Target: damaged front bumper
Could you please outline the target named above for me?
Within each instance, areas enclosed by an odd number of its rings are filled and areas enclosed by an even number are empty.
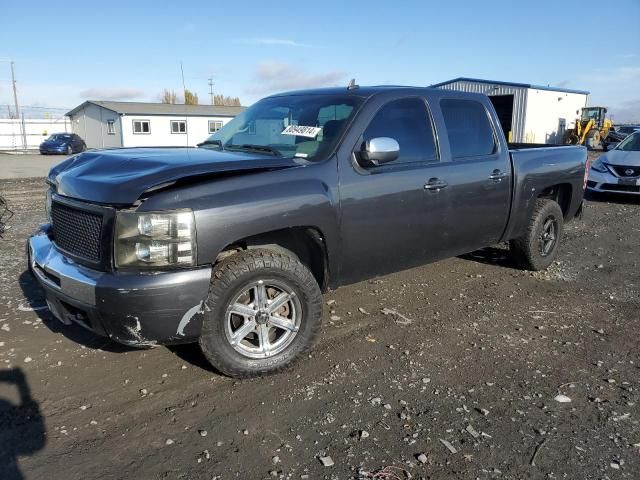
[[[64,324],[74,322],[100,335],[107,336],[120,343],[135,346],[147,346],[159,344],[186,343],[196,341],[200,334],[203,315],[211,277],[211,267],[165,272],[133,273],[97,271],[78,264],[63,255],[50,240],[48,226],[44,226],[29,238],[27,246],[29,269],[45,290],[47,303],[52,314]]]
[[[593,192],[605,193],[622,193],[636,195],[640,195],[640,177],[618,177],[609,172],[599,172],[591,169],[586,187]]]

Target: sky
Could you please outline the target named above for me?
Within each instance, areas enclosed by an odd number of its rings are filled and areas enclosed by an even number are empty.
[[[158,101],[164,87],[182,92],[181,61],[183,66],[185,87],[199,94],[200,103],[209,103],[208,78],[213,77],[215,93],[239,97],[245,106],[272,92],[310,87],[345,85],[354,77],[360,85],[396,84],[425,86],[458,77],[468,77],[556,86],[590,91],[589,104],[608,106],[615,122],[640,120],[640,0],[617,0],[611,4],[591,0],[537,1],[475,0],[433,1],[325,0],[318,2],[232,0],[166,2],[141,0],[121,2],[0,0],[0,16],[4,19],[0,31],[0,116],[13,101],[8,59],[14,61],[20,103],[42,111],[61,112],[89,99],[137,101]]]

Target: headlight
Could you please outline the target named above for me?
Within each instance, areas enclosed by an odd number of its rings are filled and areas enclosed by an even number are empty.
[[[51,222],[52,220],[51,212],[52,208],[52,190],[53,189],[49,188],[46,193],[46,202],[45,204],[46,218],[48,222]]]
[[[599,158],[594,162],[592,163],[591,168],[592,169],[598,172],[604,173],[608,171],[606,167],[600,158]]]
[[[155,267],[190,266],[196,264],[196,240],[194,214],[189,210],[165,212],[131,212],[121,211],[117,213],[116,222],[115,256],[117,267]]]

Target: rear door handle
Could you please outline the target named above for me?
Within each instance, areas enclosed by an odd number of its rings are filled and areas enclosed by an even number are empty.
[[[435,193],[439,192],[442,189],[447,187],[448,183],[445,181],[438,178],[431,178],[424,186],[425,189]]]
[[[488,178],[496,182],[500,182],[501,180],[507,176],[507,174],[497,169],[492,172],[492,173]]]

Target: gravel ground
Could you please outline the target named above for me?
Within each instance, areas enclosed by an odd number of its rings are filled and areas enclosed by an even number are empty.
[[[109,342],[75,326],[64,326],[50,317],[39,290],[24,269],[24,239],[44,217],[42,179],[0,181],[0,190],[16,211],[0,251],[0,478],[59,479],[263,479],[426,478],[503,479],[640,479],[640,419],[639,286],[640,200],[603,196],[589,202],[584,220],[568,224],[560,258],[547,272],[531,274],[511,265],[502,246],[346,287],[326,295],[325,324],[317,349],[288,372],[267,378],[239,381],[223,377],[211,370],[196,346],[132,350]]]

